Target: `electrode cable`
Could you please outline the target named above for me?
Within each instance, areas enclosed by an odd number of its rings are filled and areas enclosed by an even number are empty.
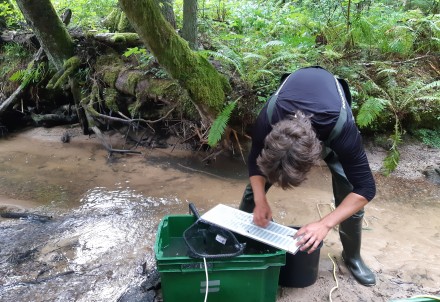
[[[205,290],[205,295],[204,302],[208,301],[207,300],[208,292],[208,273],[206,259],[207,258],[203,257],[205,272],[206,279]]]

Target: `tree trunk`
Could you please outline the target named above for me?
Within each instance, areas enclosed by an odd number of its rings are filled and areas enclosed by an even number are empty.
[[[176,23],[173,7],[173,0],[159,0],[159,1],[162,5],[161,9],[162,13],[167,21],[171,24],[174,29],[176,29],[177,28]]]
[[[184,0],[183,5],[183,20],[182,37],[188,42],[191,49],[196,50],[198,49],[197,36],[197,13],[198,9],[197,4],[197,0]]]
[[[194,104],[198,110],[202,118],[202,122],[212,122],[223,107],[225,99],[225,93],[229,92],[231,88],[227,80],[204,58],[198,54],[191,51],[186,41],[179,37],[171,26],[165,19],[160,10],[159,6],[155,0],[119,0],[121,6],[140,37],[149,48],[163,68],[187,90]]]
[[[55,66],[59,74],[64,73],[64,63],[74,56],[74,45],[70,35],[67,30],[64,23],[58,16],[54,8],[49,0],[17,0],[17,3],[27,22],[32,29],[51,63]],[[69,75],[69,81],[77,111],[84,134],[88,134],[88,125],[84,111],[80,104],[81,96],[80,89],[77,84],[77,80]],[[70,16],[68,16],[69,20],[66,22],[70,21]]]
[[[50,61],[56,68],[58,70],[63,70],[63,62],[73,56],[73,42],[67,30],[59,17],[58,17],[54,8],[49,0],[17,0],[17,3],[26,20],[31,27]]]

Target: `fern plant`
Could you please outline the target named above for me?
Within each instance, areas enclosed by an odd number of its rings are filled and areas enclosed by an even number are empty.
[[[38,63],[35,67],[32,63],[27,69],[19,70],[17,71],[10,76],[9,80],[17,82],[21,82],[20,86],[21,85],[24,86],[24,87],[31,83],[37,83],[39,82],[45,77],[46,73],[46,64],[44,63]]]
[[[380,95],[376,97],[369,97],[361,106],[356,120],[361,129],[369,126],[385,113],[394,120],[394,129],[390,137],[392,145],[383,163],[384,174],[387,175],[394,171],[398,165],[400,158],[398,147],[401,141],[402,135],[406,129],[403,129],[402,122],[411,118],[415,120],[420,119],[420,113],[424,110],[438,110],[440,103],[440,95],[439,91],[440,85],[440,81],[436,81],[426,84],[420,81],[414,81],[406,87],[399,86],[394,76],[397,72],[394,68],[381,69],[378,74],[384,74],[386,77],[381,86],[380,86],[370,79],[369,83]]]
[[[208,145],[212,147],[215,147],[221,139],[223,135],[229,121],[231,115],[238,101],[238,99],[234,101],[225,106],[225,107],[215,120],[212,125],[209,131],[208,138]]]

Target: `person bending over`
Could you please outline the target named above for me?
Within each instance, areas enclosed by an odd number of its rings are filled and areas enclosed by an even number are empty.
[[[249,154],[248,163],[250,182],[244,192],[239,209],[253,214],[253,220],[256,225],[266,227],[273,216],[266,194],[272,185],[287,189],[299,186],[306,178],[307,173],[320,157],[324,159],[332,174],[332,185],[336,209],[319,220],[305,225],[296,232],[296,238],[302,236],[298,243],[303,251],[314,252],[332,228],[339,224],[339,233],[343,249],[342,258],[357,281],[366,286],[376,285],[375,275],[366,265],[360,256],[362,223],[364,208],[374,197],[376,193],[375,182],[363,146],[361,136],[355,122],[350,108],[351,98],[347,83],[319,66],[313,66],[300,69],[284,78],[282,83],[263,108],[256,120],[252,135],[252,146]]]

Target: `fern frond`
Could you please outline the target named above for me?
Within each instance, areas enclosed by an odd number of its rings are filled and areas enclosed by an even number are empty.
[[[339,59],[343,57],[344,55],[344,54],[333,49],[329,48],[327,49],[325,49],[323,53],[327,58],[332,59]]]
[[[440,102],[440,96],[423,96],[415,98],[416,101],[434,102]]]
[[[35,83],[39,81],[44,77],[45,73],[45,67],[44,63],[40,63],[37,65],[31,65],[26,69],[16,71],[15,73],[11,75],[9,79],[16,82],[21,82],[22,87],[23,86],[27,86],[30,82],[34,82]]]
[[[396,169],[399,163],[400,159],[400,153],[398,149],[398,145],[401,143],[402,139],[402,134],[400,128],[400,124],[398,120],[396,120],[394,127],[394,132],[390,137],[391,141],[392,139],[393,144],[384,160],[383,161],[383,171],[385,176],[387,176],[393,171]]]
[[[415,95],[419,95],[422,93],[428,93],[432,90],[436,91],[436,89],[440,88],[440,81],[435,81],[426,85],[424,84],[423,84],[422,88],[414,89],[407,94],[407,98],[402,102],[401,107],[404,108],[410,104],[416,101],[433,102],[439,101],[440,97],[438,93],[433,95],[422,95],[418,97],[414,97]]]
[[[237,103],[238,99],[233,102],[227,105],[218,116],[213,123],[209,131],[208,138],[208,142],[209,146],[214,147],[215,147],[220,140],[229,121],[231,114],[235,107]]]
[[[228,63],[234,66],[237,72],[241,75],[243,74],[243,70],[241,64],[238,60],[233,59],[220,52],[209,51],[205,52],[209,54],[218,60],[221,61]]]
[[[372,122],[376,120],[376,119],[384,109],[386,104],[390,102],[389,101],[384,99],[378,98],[369,98],[361,107],[358,114],[356,119],[357,123],[360,127],[365,127],[369,126]]]
[[[425,85],[416,91],[416,93],[418,92],[427,91],[438,88],[440,88],[440,81],[435,81],[430,83],[426,85]]]
[[[298,54],[294,54],[290,53],[288,54],[282,54],[266,63],[264,67],[277,64],[281,62],[296,60],[297,59],[299,55]]]
[[[275,75],[272,71],[264,69],[260,69],[255,72],[258,74],[266,74],[271,76],[275,76]]]
[[[244,53],[243,60],[246,61],[252,59],[261,60],[265,60],[266,58],[265,56],[253,53]]]
[[[9,80],[15,82],[21,81],[26,75],[27,74],[27,70],[25,69],[23,70],[19,70],[15,72],[10,76]]]
[[[393,74],[397,74],[397,70],[392,68],[383,68],[385,69],[380,69],[382,70],[378,71],[378,74],[384,74],[388,75]]]
[[[396,149],[398,148],[394,148],[390,150],[388,154],[383,161],[383,172],[385,176],[387,176],[396,169],[400,160],[400,152]]]
[[[274,41],[270,41],[263,45],[262,48],[266,48],[276,46],[281,46],[285,45],[285,42],[277,40],[272,40]]]

